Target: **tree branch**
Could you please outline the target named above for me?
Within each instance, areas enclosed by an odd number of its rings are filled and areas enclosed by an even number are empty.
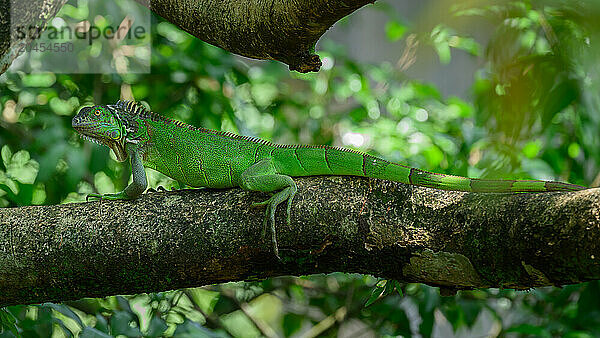
[[[47,23],[54,17],[67,0],[2,0],[0,3],[0,74],[4,73],[15,59],[23,52],[26,45],[30,42],[38,37],[45,28]],[[17,30],[17,26],[22,29]]]
[[[191,34],[204,41],[237,54],[251,58],[276,60],[288,64],[291,70],[302,72],[318,71],[321,65],[320,59],[314,52],[315,43],[334,23],[366,4],[372,3],[376,0],[299,0],[295,1],[283,0],[222,0],[218,1],[208,0],[136,0],[140,3],[148,7],[154,12]]]
[[[302,72],[318,71],[321,65],[320,59],[314,52],[315,43],[334,23],[363,6],[376,0],[300,0],[296,1],[282,0],[249,0],[245,1],[229,0],[135,0],[199,39],[237,54],[251,58],[276,60],[288,64],[291,70]],[[64,4],[67,0],[6,0],[0,2],[0,75],[4,72],[35,36],[29,35],[24,38],[18,38],[16,30],[11,30],[11,21],[25,27],[33,26],[43,28]]]
[[[277,223],[281,262],[277,260],[261,237],[263,210],[250,209],[251,203],[265,199],[268,195],[235,189],[221,190],[189,190],[173,192],[149,193],[134,201],[99,202],[0,209],[0,306],[166,290],[248,279],[258,279],[282,275],[299,275],[339,271],[365,273],[406,282],[419,282],[455,289],[490,287],[523,288],[573,283],[600,278],[600,188],[571,193],[495,194],[452,192],[414,187],[399,183],[352,177],[314,177],[297,179],[299,191],[293,205],[291,226],[285,226],[283,207],[279,208]]]

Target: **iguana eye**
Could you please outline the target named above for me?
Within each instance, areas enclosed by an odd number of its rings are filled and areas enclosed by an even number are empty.
[[[96,116],[100,116],[101,114],[101,110],[100,109],[96,109],[94,112],[94,113]]]

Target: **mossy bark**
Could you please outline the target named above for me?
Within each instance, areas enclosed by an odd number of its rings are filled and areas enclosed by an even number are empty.
[[[250,0],[246,1],[228,0],[135,0],[179,27],[200,39],[234,53],[251,58],[277,60],[285,63],[293,70],[304,72],[318,71],[322,63],[314,51],[316,42],[334,23],[361,7],[376,0],[303,0],[299,1],[277,0]],[[46,23],[55,16],[66,0],[0,0],[0,75],[6,70],[15,58],[21,54],[25,45],[32,40],[30,36],[24,39],[18,39],[10,29],[11,20],[27,26],[45,27]]]
[[[22,53],[27,43],[38,37],[37,33],[44,30],[46,25],[57,13],[67,0],[0,0],[0,74],[4,73],[8,68],[16,57]],[[16,28],[17,25],[25,29],[20,32]],[[40,28],[30,30],[29,27],[33,27]],[[28,32],[32,34],[20,34],[24,32]]]
[[[376,0],[300,0],[296,1],[282,0],[250,0],[246,1],[230,0],[136,0],[148,7],[154,12],[186,31],[200,39],[234,53],[251,58],[276,60],[288,64],[290,69],[302,72],[318,71],[321,65],[320,59],[314,52],[315,43],[334,23],[366,4],[372,3]]]
[[[195,190],[149,193],[134,201],[108,201],[61,205],[0,209],[0,306],[167,290],[232,281],[264,278],[282,275],[300,275],[338,271],[363,273],[408,282],[420,282],[452,289],[502,287],[523,289],[546,285],[561,285],[600,278],[600,190],[594,189],[571,193],[495,194],[449,192],[372,179],[349,177],[313,177],[297,179],[299,190],[292,209],[292,225],[285,226],[283,208],[277,214],[277,224],[281,261],[276,259],[261,234],[264,211],[250,208],[251,203],[265,199],[268,195],[235,189],[221,190]]]

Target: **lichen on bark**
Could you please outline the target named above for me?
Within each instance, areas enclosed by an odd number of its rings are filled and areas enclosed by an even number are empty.
[[[463,287],[485,287],[489,286],[484,279],[482,279],[474,268],[469,259],[463,255],[458,253],[440,252],[434,252],[428,248],[419,252],[415,252],[408,264],[403,265],[403,272],[406,277],[426,283],[434,283],[441,286],[448,286],[457,289]]]

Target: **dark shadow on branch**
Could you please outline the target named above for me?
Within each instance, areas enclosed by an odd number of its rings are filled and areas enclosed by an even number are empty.
[[[219,190],[195,190],[149,193],[134,201],[100,202],[47,206],[0,209],[0,306],[175,289],[232,281],[264,278],[282,275],[300,275],[338,271],[365,273],[406,282],[421,282],[453,289],[488,287],[525,288],[546,285],[560,285],[600,278],[600,189],[591,189],[573,193],[494,194],[449,192],[372,179],[349,177],[314,177],[298,179],[299,192],[293,206],[291,227],[285,226],[282,209],[277,216],[281,261],[277,261],[261,237],[262,211],[249,208],[251,203],[262,200],[266,196],[237,189]]]

